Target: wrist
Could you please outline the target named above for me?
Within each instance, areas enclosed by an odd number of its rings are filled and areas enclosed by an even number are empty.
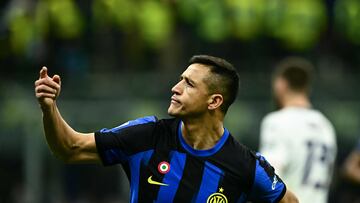
[[[46,114],[54,112],[54,111],[56,107],[56,103],[55,101],[50,104],[40,104],[40,107],[43,113]]]

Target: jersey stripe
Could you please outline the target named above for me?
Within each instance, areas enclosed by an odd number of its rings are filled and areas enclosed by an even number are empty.
[[[149,150],[147,151],[138,153],[134,155],[133,155],[129,158],[130,162],[131,183],[130,184],[131,191],[130,192],[130,202],[132,203],[136,203],[138,198],[139,184],[139,178],[140,168],[142,164],[147,165],[150,158],[153,153],[154,150]]]
[[[149,163],[147,166],[143,166],[140,168],[140,172],[139,193],[138,202],[154,202],[154,200],[156,200],[160,187],[160,185],[156,185],[148,183],[148,179],[151,175],[152,176],[152,180],[163,183],[163,179],[165,175],[159,172],[157,166],[158,168],[159,163],[165,161],[169,163],[170,163],[170,153],[161,151],[157,150],[159,151],[155,151],[149,161]]]
[[[223,177],[220,181],[218,187],[223,189],[221,193],[225,195],[227,198],[228,202],[237,202],[238,199],[239,201],[240,196],[245,194],[244,191],[245,187],[241,184],[238,183],[241,182],[245,179],[241,179],[240,177],[236,176],[232,173],[228,171],[225,171]]]
[[[189,202],[190,199],[192,201],[190,202],[195,202],[196,195],[199,189],[201,184],[204,167],[204,163],[203,161],[196,158],[188,155],[187,157],[185,166],[182,179],[181,179],[174,201],[174,203],[178,203]]]
[[[168,186],[161,186],[159,191],[158,194],[157,201],[155,202],[173,202],[173,201],[181,179],[182,179],[183,172],[186,160],[186,154],[177,152],[175,151],[171,151],[170,154],[171,159],[170,163],[171,171],[165,175],[162,182],[168,184]]]
[[[213,193],[217,192],[218,188],[219,181],[220,181],[223,175],[223,171],[214,165],[208,162],[205,162],[205,166],[202,179],[202,182],[195,202],[206,202],[207,198]]]
[[[243,192],[237,202],[238,203],[243,203],[247,202],[247,195],[244,193]]]

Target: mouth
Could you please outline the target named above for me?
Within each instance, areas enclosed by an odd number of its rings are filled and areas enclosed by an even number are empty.
[[[171,99],[171,103],[174,104],[180,104],[181,102],[174,96],[172,96]]]

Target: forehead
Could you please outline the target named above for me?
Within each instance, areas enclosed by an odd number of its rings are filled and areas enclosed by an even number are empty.
[[[193,80],[198,81],[202,80],[208,77],[210,73],[210,69],[205,65],[196,63],[188,66],[187,68],[182,74],[183,77],[188,77],[188,78]]]

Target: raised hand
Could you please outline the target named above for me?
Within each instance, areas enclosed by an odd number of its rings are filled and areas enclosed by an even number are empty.
[[[59,75],[54,75],[53,77],[49,77],[47,72],[47,68],[46,67],[42,67],[41,71],[40,69],[40,74],[39,79],[35,81],[35,94],[42,109],[47,108],[48,108],[52,106],[55,102],[56,98],[59,96],[61,89],[61,80]]]

